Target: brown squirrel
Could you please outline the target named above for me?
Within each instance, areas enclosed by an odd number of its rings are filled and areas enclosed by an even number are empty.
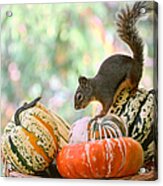
[[[118,95],[123,89],[127,88],[131,89],[133,95],[136,91],[139,83],[142,76],[143,68],[143,49],[144,47],[143,42],[138,33],[136,26],[136,24],[140,17],[141,17],[152,9],[148,6],[149,2],[142,1],[140,2],[135,2],[132,8],[126,7],[126,9],[122,9],[118,15],[118,19],[117,23],[119,36],[124,42],[128,44],[133,53],[133,57],[125,55],[117,54],[107,58],[102,64],[96,76],[92,78],[87,78],[83,76],[79,77],[78,82],[79,80],[79,85],[76,91],[74,99],[75,105],[75,109],[81,109],[86,107],[91,101],[95,100],[99,101],[102,105],[103,109],[100,114],[95,117],[101,117],[107,114],[109,109],[116,99]]]

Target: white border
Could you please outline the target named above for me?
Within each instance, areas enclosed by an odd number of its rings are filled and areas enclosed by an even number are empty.
[[[108,1],[133,1],[131,0],[47,0],[49,1],[43,0],[1,0],[0,3],[1,4],[17,4],[32,3],[49,3],[64,2],[93,2]],[[156,1],[158,2],[160,1],[161,3],[161,0]],[[147,1],[151,1],[153,0],[149,0]]]
[[[5,186],[11,185],[14,186],[18,186],[23,184],[23,186],[35,185],[36,186],[42,186],[46,185],[51,186],[60,185],[73,186],[80,185],[78,186],[85,185],[94,186],[95,184],[100,186],[107,185],[116,185],[125,186],[130,184],[137,185],[152,185],[154,184],[159,185],[163,185],[163,163],[162,159],[163,153],[163,114],[162,115],[163,109],[163,100],[163,85],[162,81],[163,77],[163,51],[162,53],[163,47],[163,1],[161,0],[156,0],[159,4],[159,180],[155,181],[156,182],[127,181],[120,180],[116,181],[108,180],[80,180],[48,179],[36,179],[16,178],[0,178],[0,185]],[[0,4],[8,4],[39,3],[45,3],[64,2],[88,2],[87,0],[47,0],[49,1],[43,0],[0,0]],[[89,0],[89,2],[94,2],[96,0]],[[115,0],[113,1],[117,1],[119,0]],[[97,0],[100,1],[102,0]]]

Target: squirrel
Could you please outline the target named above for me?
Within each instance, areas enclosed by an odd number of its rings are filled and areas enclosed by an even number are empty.
[[[117,31],[120,38],[129,46],[133,53],[133,57],[125,55],[119,54],[113,55],[104,60],[99,69],[98,73],[92,78],[88,78],[84,76],[80,76],[78,79],[79,85],[76,91],[74,98],[74,106],[76,110],[80,109],[84,109],[91,101],[96,100],[101,103],[103,108],[100,114],[96,116],[96,118],[100,117],[105,116],[121,91],[126,88],[130,88],[132,95],[138,90],[138,86],[142,76],[143,68],[143,63],[144,59],[143,52],[144,45],[142,40],[138,33],[136,26],[136,24],[141,17],[151,10],[151,6],[148,6],[150,2],[142,1],[140,2],[135,2],[132,8],[126,5],[126,9],[122,9],[118,15],[118,19],[117,23],[118,29]]]

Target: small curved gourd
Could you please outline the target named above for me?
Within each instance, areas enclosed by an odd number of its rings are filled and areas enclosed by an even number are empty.
[[[85,117],[75,122],[71,127],[69,138],[69,144],[74,144],[82,142],[92,141],[100,139],[113,138],[121,137],[124,136],[128,136],[128,128],[121,118],[113,114],[110,114],[102,118],[96,119],[98,120],[91,119],[91,117]]]

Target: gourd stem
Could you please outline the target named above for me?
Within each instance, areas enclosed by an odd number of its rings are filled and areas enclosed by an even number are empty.
[[[30,103],[26,103],[26,102],[23,104],[24,105],[17,109],[17,111],[15,113],[14,117],[14,121],[17,126],[21,125],[21,123],[19,119],[19,116],[22,111],[23,113],[23,111],[35,106],[37,103],[41,98],[42,97],[39,97],[37,98],[31,102]]]

